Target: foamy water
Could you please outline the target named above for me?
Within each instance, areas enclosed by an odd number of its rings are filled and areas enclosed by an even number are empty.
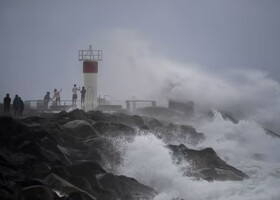
[[[154,200],[167,200],[178,197],[190,200],[280,200],[280,140],[267,135],[259,125],[251,121],[242,121],[238,124],[234,124],[229,121],[225,121],[219,113],[215,111],[215,116],[213,120],[196,126],[197,130],[205,134],[206,140],[194,148],[198,149],[206,147],[213,147],[219,156],[229,164],[243,171],[250,176],[250,180],[240,181],[229,181],[221,182],[215,181],[210,183],[203,180],[198,181],[187,177],[183,177],[177,166],[173,165],[169,152],[164,143],[152,135],[138,135],[133,142],[128,144],[123,166],[122,166],[119,173],[135,178],[140,182],[156,189],[159,193]]]

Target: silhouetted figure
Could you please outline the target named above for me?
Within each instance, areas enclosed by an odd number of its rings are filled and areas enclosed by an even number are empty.
[[[8,113],[10,113],[10,109],[11,99],[9,96],[9,93],[7,93],[5,98],[4,99],[4,113],[10,114]]]
[[[19,111],[20,101],[18,95],[15,95],[15,98],[13,100],[13,104],[14,116],[17,117],[19,116]]]
[[[54,89],[54,94],[53,99],[55,99],[55,101],[56,105],[60,105],[60,93],[62,92],[62,88],[59,92],[57,89]]]
[[[50,91],[49,93],[48,91],[44,97],[44,105],[45,109],[48,109],[48,103],[51,99],[50,95]]]
[[[72,89],[72,94],[73,92],[72,99],[72,105],[76,105],[76,103],[78,92],[80,89],[76,87],[76,84],[74,84],[74,87]]]
[[[24,103],[21,98],[22,97],[18,97],[19,101],[18,114],[19,117],[22,117],[23,115],[24,107]]]
[[[81,92],[80,90],[81,94],[81,105],[82,107],[85,101],[86,90],[83,86]]]

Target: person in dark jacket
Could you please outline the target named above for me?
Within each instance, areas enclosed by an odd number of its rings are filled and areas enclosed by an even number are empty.
[[[15,117],[18,117],[19,111],[20,101],[18,95],[15,95],[15,97],[13,101],[13,108]]]
[[[22,97],[17,97],[19,98],[19,102],[18,113],[21,118],[23,115],[24,107],[24,103],[21,98]]]
[[[50,91],[49,93],[48,91],[44,97],[44,105],[45,109],[48,109],[48,103],[51,99],[50,95]]]
[[[81,92],[80,90],[81,96],[81,105],[82,107],[85,101],[86,90],[83,86]]]
[[[4,99],[4,113],[10,114],[8,113],[10,113],[10,109],[11,99],[9,96],[9,93],[7,93],[5,98]]]

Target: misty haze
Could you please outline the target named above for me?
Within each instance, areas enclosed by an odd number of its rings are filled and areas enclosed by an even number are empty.
[[[280,2],[273,0],[222,1],[192,0],[153,0],[149,1],[111,0],[100,1],[96,0],[59,0],[1,0],[0,5],[0,194],[0,199],[19,200],[25,199],[50,200],[189,200],[278,200],[280,196],[280,84]]]

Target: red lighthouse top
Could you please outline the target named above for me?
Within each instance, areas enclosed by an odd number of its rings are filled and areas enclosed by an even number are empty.
[[[89,50],[79,50],[78,53],[78,60],[81,61],[102,61],[103,55],[103,54],[102,50],[92,50],[92,45],[90,45],[89,48]]]
[[[84,61],[83,64],[83,73],[98,73],[98,62],[96,61]]]

